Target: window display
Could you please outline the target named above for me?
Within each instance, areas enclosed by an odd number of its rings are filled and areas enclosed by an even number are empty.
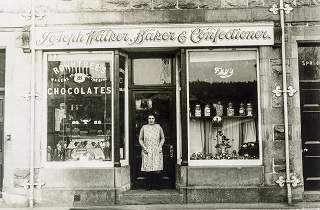
[[[230,50],[218,51],[190,50],[188,53],[188,88],[189,92],[188,96],[189,106],[189,156],[191,161],[196,160],[256,160],[260,158],[259,156],[258,119],[258,96],[257,73],[257,50]]]
[[[59,54],[47,54],[47,82],[47,150],[47,162],[60,161],[112,161],[113,132],[112,121],[112,62],[113,54],[109,53],[89,53],[63,53]]]

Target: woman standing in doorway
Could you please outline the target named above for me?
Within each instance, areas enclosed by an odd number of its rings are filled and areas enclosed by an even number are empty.
[[[139,143],[142,148],[142,162],[141,171],[146,172],[147,176],[147,183],[146,190],[150,190],[152,186],[152,180],[156,181],[155,182],[155,187],[157,190],[161,190],[160,181],[160,173],[163,169],[163,158],[162,147],[165,141],[163,130],[160,125],[155,123],[155,114],[152,113],[148,115],[148,123],[141,128],[139,136]]]

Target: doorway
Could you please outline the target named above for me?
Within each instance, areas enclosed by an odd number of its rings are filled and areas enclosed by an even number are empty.
[[[305,190],[320,190],[320,129],[320,68],[319,64],[320,60],[320,43],[299,43],[298,47],[299,74],[300,96],[301,118],[301,128],[302,150],[303,150],[302,155],[303,168],[304,186]]]
[[[305,190],[320,190],[320,129],[319,131],[320,125],[320,82],[318,83],[300,83],[301,109],[301,134],[302,138],[303,160],[303,164],[304,186]]]
[[[175,188],[175,177],[176,149],[175,106],[174,93],[173,91],[155,90],[133,90],[131,93],[131,123],[130,127],[131,132],[130,141],[130,155],[131,175],[132,189],[138,189],[146,187],[146,176],[145,172],[141,172],[141,147],[138,140],[141,127],[148,123],[148,115],[151,111],[156,114],[156,123],[162,127],[165,137],[165,142],[163,146],[163,156],[164,168],[161,174],[160,183],[163,189],[171,189]]]

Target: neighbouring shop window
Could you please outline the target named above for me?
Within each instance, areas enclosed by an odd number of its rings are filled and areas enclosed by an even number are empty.
[[[305,45],[299,46],[298,50],[299,56],[299,79],[302,80],[307,80],[307,81],[311,80],[315,80],[320,81],[320,48],[319,44],[314,44],[313,46],[311,45]]]
[[[5,50],[0,50],[0,88],[4,88],[5,86]]]
[[[92,161],[112,161],[112,152],[113,140],[112,135],[113,131],[112,126],[112,67],[113,53],[58,53],[56,54],[47,54],[47,149],[47,162],[60,161],[85,162]]]
[[[189,94],[189,154],[190,160],[207,160],[224,161],[255,160],[259,159],[258,122],[258,101],[257,97],[258,93],[257,76],[257,50],[225,50],[223,51],[188,51],[188,74],[189,82],[188,86]]]
[[[172,59],[170,58],[143,58],[139,59],[133,59],[133,63],[132,61],[134,71],[133,74],[133,84],[136,85],[168,85],[172,84]]]

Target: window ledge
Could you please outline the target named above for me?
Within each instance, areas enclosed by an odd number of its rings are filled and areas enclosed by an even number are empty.
[[[191,166],[256,166],[254,165],[258,166],[262,165],[262,160],[258,159],[250,160],[250,159],[248,160],[189,160],[188,165]]]

